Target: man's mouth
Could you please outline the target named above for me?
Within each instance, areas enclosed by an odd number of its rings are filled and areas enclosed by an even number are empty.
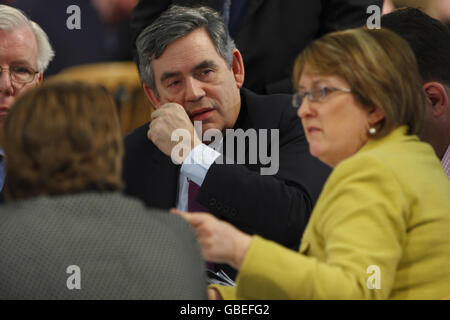
[[[201,109],[194,110],[190,115],[191,120],[194,121],[201,121],[205,120],[210,117],[212,113],[214,110],[214,108],[199,108]]]

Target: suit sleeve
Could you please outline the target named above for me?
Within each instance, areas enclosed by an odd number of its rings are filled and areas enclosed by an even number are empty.
[[[283,113],[280,125],[279,164],[279,171],[274,175],[261,175],[259,170],[254,171],[241,164],[213,164],[208,171],[197,199],[201,204],[209,208],[211,213],[229,222],[243,231],[252,234],[257,234],[294,249],[298,249],[299,242],[315,202],[331,169],[309,154],[309,148],[299,119],[291,107]]]

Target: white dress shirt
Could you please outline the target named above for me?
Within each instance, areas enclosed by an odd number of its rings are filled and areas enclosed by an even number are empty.
[[[200,144],[191,151],[181,167],[179,177],[178,188],[177,209],[181,211],[188,211],[188,200],[189,180],[191,180],[199,186],[201,187],[205,177],[210,167],[221,154],[221,153],[215,150],[220,150],[222,144],[221,140],[217,145],[217,147],[211,147],[204,144]]]

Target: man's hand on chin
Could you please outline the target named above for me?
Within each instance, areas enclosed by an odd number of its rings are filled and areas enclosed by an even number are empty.
[[[173,161],[180,164],[184,162],[190,151],[198,145],[202,143],[198,135],[195,131],[192,123],[184,108],[180,105],[176,103],[168,103],[163,105],[152,113],[149,128],[147,135],[150,140],[166,155],[171,156]],[[172,155],[172,151],[177,145],[177,150],[182,150],[182,152],[175,152],[173,156]]]

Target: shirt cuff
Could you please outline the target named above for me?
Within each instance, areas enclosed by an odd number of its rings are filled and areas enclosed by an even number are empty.
[[[199,186],[201,186],[206,175],[210,167],[214,162],[220,155],[220,153],[204,144],[200,144],[192,150],[184,161],[181,167],[181,174],[185,176],[191,180]]]

